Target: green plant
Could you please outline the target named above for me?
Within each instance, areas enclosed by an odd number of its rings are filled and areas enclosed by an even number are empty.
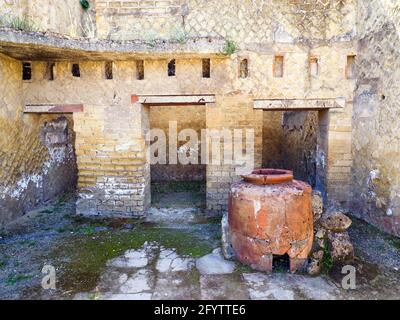
[[[324,246],[323,251],[324,252],[321,264],[323,274],[324,273],[328,273],[333,266],[333,261],[332,257],[328,248],[328,246]]]
[[[91,300],[98,300],[100,299],[100,295],[97,293],[89,293],[88,295],[88,299]]]
[[[234,54],[237,50],[237,47],[235,42],[231,40],[226,40],[225,45],[223,50],[223,54],[226,55],[230,55]]]
[[[93,235],[95,232],[95,227],[93,226],[87,226],[80,228],[79,232],[80,231],[87,235]]]
[[[183,29],[176,27],[175,27],[171,29],[170,34],[171,34],[170,39],[172,42],[176,42],[180,44],[184,44],[187,42],[188,38],[186,33]]]
[[[89,1],[85,0],[80,0],[80,3],[83,9],[86,10],[90,8],[90,4]]]
[[[26,15],[22,15],[24,16],[14,16],[4,17],[4,16],[0,18],[0,24],[6,27],[22,31],[36,31],[39,29],[36,23]]]

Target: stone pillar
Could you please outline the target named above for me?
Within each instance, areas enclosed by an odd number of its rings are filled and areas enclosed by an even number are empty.
[[[322,110],[318,112],[318,128],[317,132],[316,163],[316,178],[315,189],[321,192],[325,203],[327,203],[327,162],[328,144],[329,122],[329,110]]]
[[[140,104],[131,104],[127,103],[123,105],[101,106],[86,105],[83,113],[74,113],[74,127],[76,134],[76,150],[78,169],[78,190],[77,213],[85,215],[128,216],[142,216],[150,204],[150,167],[146,159],[147,146],[145,142],[145,133],[148,127],[148,111]]]
[[[348,204],[350,193],[350,187],[352,160],[352,155],[351,151],[352,147],[352,131],[351,127],[352,115],[352,102],[347,102],[345,108],[341,109],[330,109],[329,114],[329,119],[325,119],[327,127],[327,136],[328,140],[326,152],[327,161],[326,180],[326,187],[328,202],[328,204],[333,204],[346,208]]]
[[[245,129],[254,129],[254,167],[261,167],[262,161],[262,129],[263,121],[262,110],[255,110],[253,107],[253,99],[249,96],[234,94],[235,95],[216,96],[216,103],[207,105],[206,112],[206,125],[208,130],[217,130],[228,129],[234,135],[233,129],[243,129],[243,149],[245,149],[245,140],[246,134]],[[219,164],[213,164],[210,159],[216,155],[211,154],[209,163],[206,170],[207,186],[207,210],[213,214],[219,214],[227,211],[229,191],[232,183],[239,180],[242,172],[238,166],[234,164],[227,164],[222,162]],[[223,161],[224,147],[223,139],[221,139],[221,151],[220,155],[221,161]],[[208,149],[212,149],[211,144]]]

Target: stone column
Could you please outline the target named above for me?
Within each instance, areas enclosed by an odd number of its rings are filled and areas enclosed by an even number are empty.
[[[262,111],[253,109],[253,101],[252,97],[243,95],[233,94],[232,95],[216,96],[216,104],[207,105],[206,114],[206,125],[208,130],[217,130],[228,129],[233,134],[234,129],[242,129],[243,139],[243,147],[245,150],[245,140],[246,134],[245,129],[254,129],[254,167],[261,167],[262,159],[262,126],[263,122]],[[213,153],[210,157],[210,162],[207,166],[206,172],[207,184],[207,210],[213,214],[219,214],[227,211],[229,191],[232,183],[239,180],[242,172],[237,165],[224,163],[214,165],[211,161],[211,157],[216,157]],[[221,139],[221,151],[220,155],[221,161],[223,161],[224,149],[223,139]]]
[[[351,127],[352,115],[352,102],[347,102],[345,108],[341,109],[330,109],[329,114],[329,119],[325,119],[327,127],[327,139],[328,139],[326,151],[326,187],[328,204],[333,204],[346,208],[348,204],[350,192],[350,187],[352,160],[352,155],[351,151],[352,147],[352,131]]]

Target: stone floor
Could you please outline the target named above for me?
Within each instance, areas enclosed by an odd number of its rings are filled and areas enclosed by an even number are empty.
[[[330,273],[315,277],[301,274],[291,275],[285,266],[277,265],[272,275],[255,272],[237,262],[224,260],[220,252],[220,232],[219,219],[206,219],[199,214],[199,207],[152,207],[147,220],[99,220],[85,219],[75,216],[74,198],[69,198],[35,211],[3,230],[0,236],[0,299],[195,299],[378,299],[400,299],[400,251],[399,240],[381,233],[363,222],[354,219],[350,234],[355,245],[357,258],[354,263],[357,273],[355,290],[344,290],[341,284],[344,276],[339,268],[333,268]],[[56,268],[57,290],[44,290],[41,286],[43,265],[51,265]],[[363,245],[369,241],[369,246]]]
[[[218,247],[213,252],[198,259],[178,255],[175,250],[166,248],[155,242],[146,243],[139,250],[128,250],[122,255],[108,262],[107,267],[95,289],[91,292],[75,294],[75,299],[102,299],[111,300],[186,299],[272,299],[279,300],[308,299],[333,299],[344,296],[334,284],[324,277],[313,278],[285,273],[278,273],[269,275],[261,273],[234,272],[238,264],[234,262],[224,260]]]

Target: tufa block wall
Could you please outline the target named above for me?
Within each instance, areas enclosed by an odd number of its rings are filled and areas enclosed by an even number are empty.
[[[176,41],[184,41],[188,37],[219,37],[231,39],[241,45],[253,45],[262,43],[283,42],[289,42],[300,39],[317,40],[328,40],[340,37],[347,40],[355,35],[356,0],[340,0],[324,1],[312,0],[307,2],[291,0],[274,0],[270,1],[258,0],[249,1],[231,0],[151,0],[124,1],[114,0],[96,0],[97,25],[99,38],[117,39],[121,40],[138,39],[149,41],[160,38]]]
[[[77,38],[82,36],[87,37],[94,38],[96,34],[96,27],[95,14],[94,10],[84,11],[79,2],[74,0],[62,0],[64,1],[54,0],[43,1],[37,0],[0,0],[0,26],[7,26],[12,21],[27,31],[35,30],[62,34]],[[21,26],[20,22],[28,22],[25,26]]]
[[[400,109],[400,92],[399,88],[400,78],[400,51],[399,47],[400,9],[399,3],[395,1],[360,1],[358,10],[359,34],[357,64],[357,83],[352,124],[353,130],[353,155],[354,161],[351,184],[352,192],[352,212],[385,231],[400,236],[400,129],[399,125]]]
[[[74,189],[76,181],[76,162],[73,148],[74,142],[74,135],[72,131],[72,119],[53,115],[26,115],[22,113],[24,103],[23,94],[23,86],[21,78],[22,72],[22,63],[0,55],[0,87],[2,88],[0,98],[0,217],[0,224],[10,221],[22,215],[39,204],[52,198],[69,189]]]

